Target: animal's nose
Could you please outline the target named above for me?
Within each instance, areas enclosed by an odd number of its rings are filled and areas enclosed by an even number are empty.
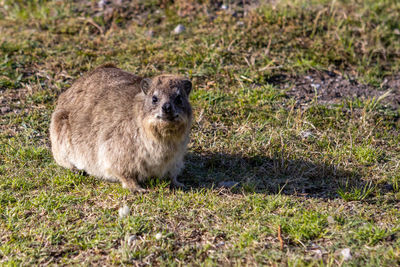
[[[172,109],[171,105],[168,101],[167,103],[165,103],[162,107],[163,112],[167,113],[171,113]]]

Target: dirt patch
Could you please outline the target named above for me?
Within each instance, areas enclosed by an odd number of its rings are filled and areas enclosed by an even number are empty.
[[[400,75],[388,77],[385,78],[381,85],[380,91],[370,85],[362,84],[350,78],[350,79],[331,71],[313,71],[304,76],[294,76],[278,75],[270,77],[269,82],[285,90],[287,95],[296,99],[296,106],[301,107],[306,106],[313,101],[322,104],[336,104],[341,102],[345,99],[359,99],[364,100],[383,97],[379,102],[389,108],[396,110],[400,108]]]

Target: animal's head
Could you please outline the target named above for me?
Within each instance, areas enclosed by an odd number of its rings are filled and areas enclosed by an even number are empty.
[[[161,75],[150,79],[146,78],[141,81],[140,87],[145,96],[143,109],[145,115],[144,120],[145,126],[147,131],[151,131],[152,135],[158,138],[178,139],[187,134],[191,124],[192,116],[192,110],[189,101],[189,95],[192,89],[192,85],[189,80],[178,76],[168,75]]]

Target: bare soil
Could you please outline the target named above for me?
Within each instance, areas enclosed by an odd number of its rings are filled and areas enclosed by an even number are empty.
[[[306,106],[311,102],[316,101],[321,104],[337,104],[346,99],[352,100],[357,99],[364,100],[378,98],[388,92],[387,96],[380,100],[380,103],[387,107],[395,110],[400,108],[400,75],[386,77],[380,86],[379,90],[373,86],[359,83],[355,80],[330,71],[313,71],[303,76],[296,76],[276,75],[271,77],[269,82],[283,89],[287,90],[286,94],[290,97],[296,98],[296,107]]]

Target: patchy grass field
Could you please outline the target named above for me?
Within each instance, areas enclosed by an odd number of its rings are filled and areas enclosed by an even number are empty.
[[[2,265],[60,264],[111,265],[258,265],[317,266],[321,265],[378,266],[400,266],[400,4],[397,0],[333,1],[226,1],[224,7],[213,1],[202,3],[191,1],[122,1],[122,7],[116,0],[99,7],[98,1],[22,1],[0,0],[0,261]],[[50,153],[48,133],[49,120],[58,95],[69,87],[74,79],[98,65],[111,61],[130,71],[147,77],[164,72],[184,74],[192,79],[195,89],[191,98],[196,113],[186,167],[180,180],[192,188],[186,191],[170,189],[168,181],[155,179],[147,183],[152,192],[145,194],[131,194],[120,186],[71,172],[56,165]],[[130,216],[119,218],[118,209],[126,204],[131,208]],[[222,182],[239,182],[236,187],[228,189],[217,187]],[[187,29],[178,35],[171,33],[179,23]],[[341,255],[344,248],[349,248],[351,256]]]

